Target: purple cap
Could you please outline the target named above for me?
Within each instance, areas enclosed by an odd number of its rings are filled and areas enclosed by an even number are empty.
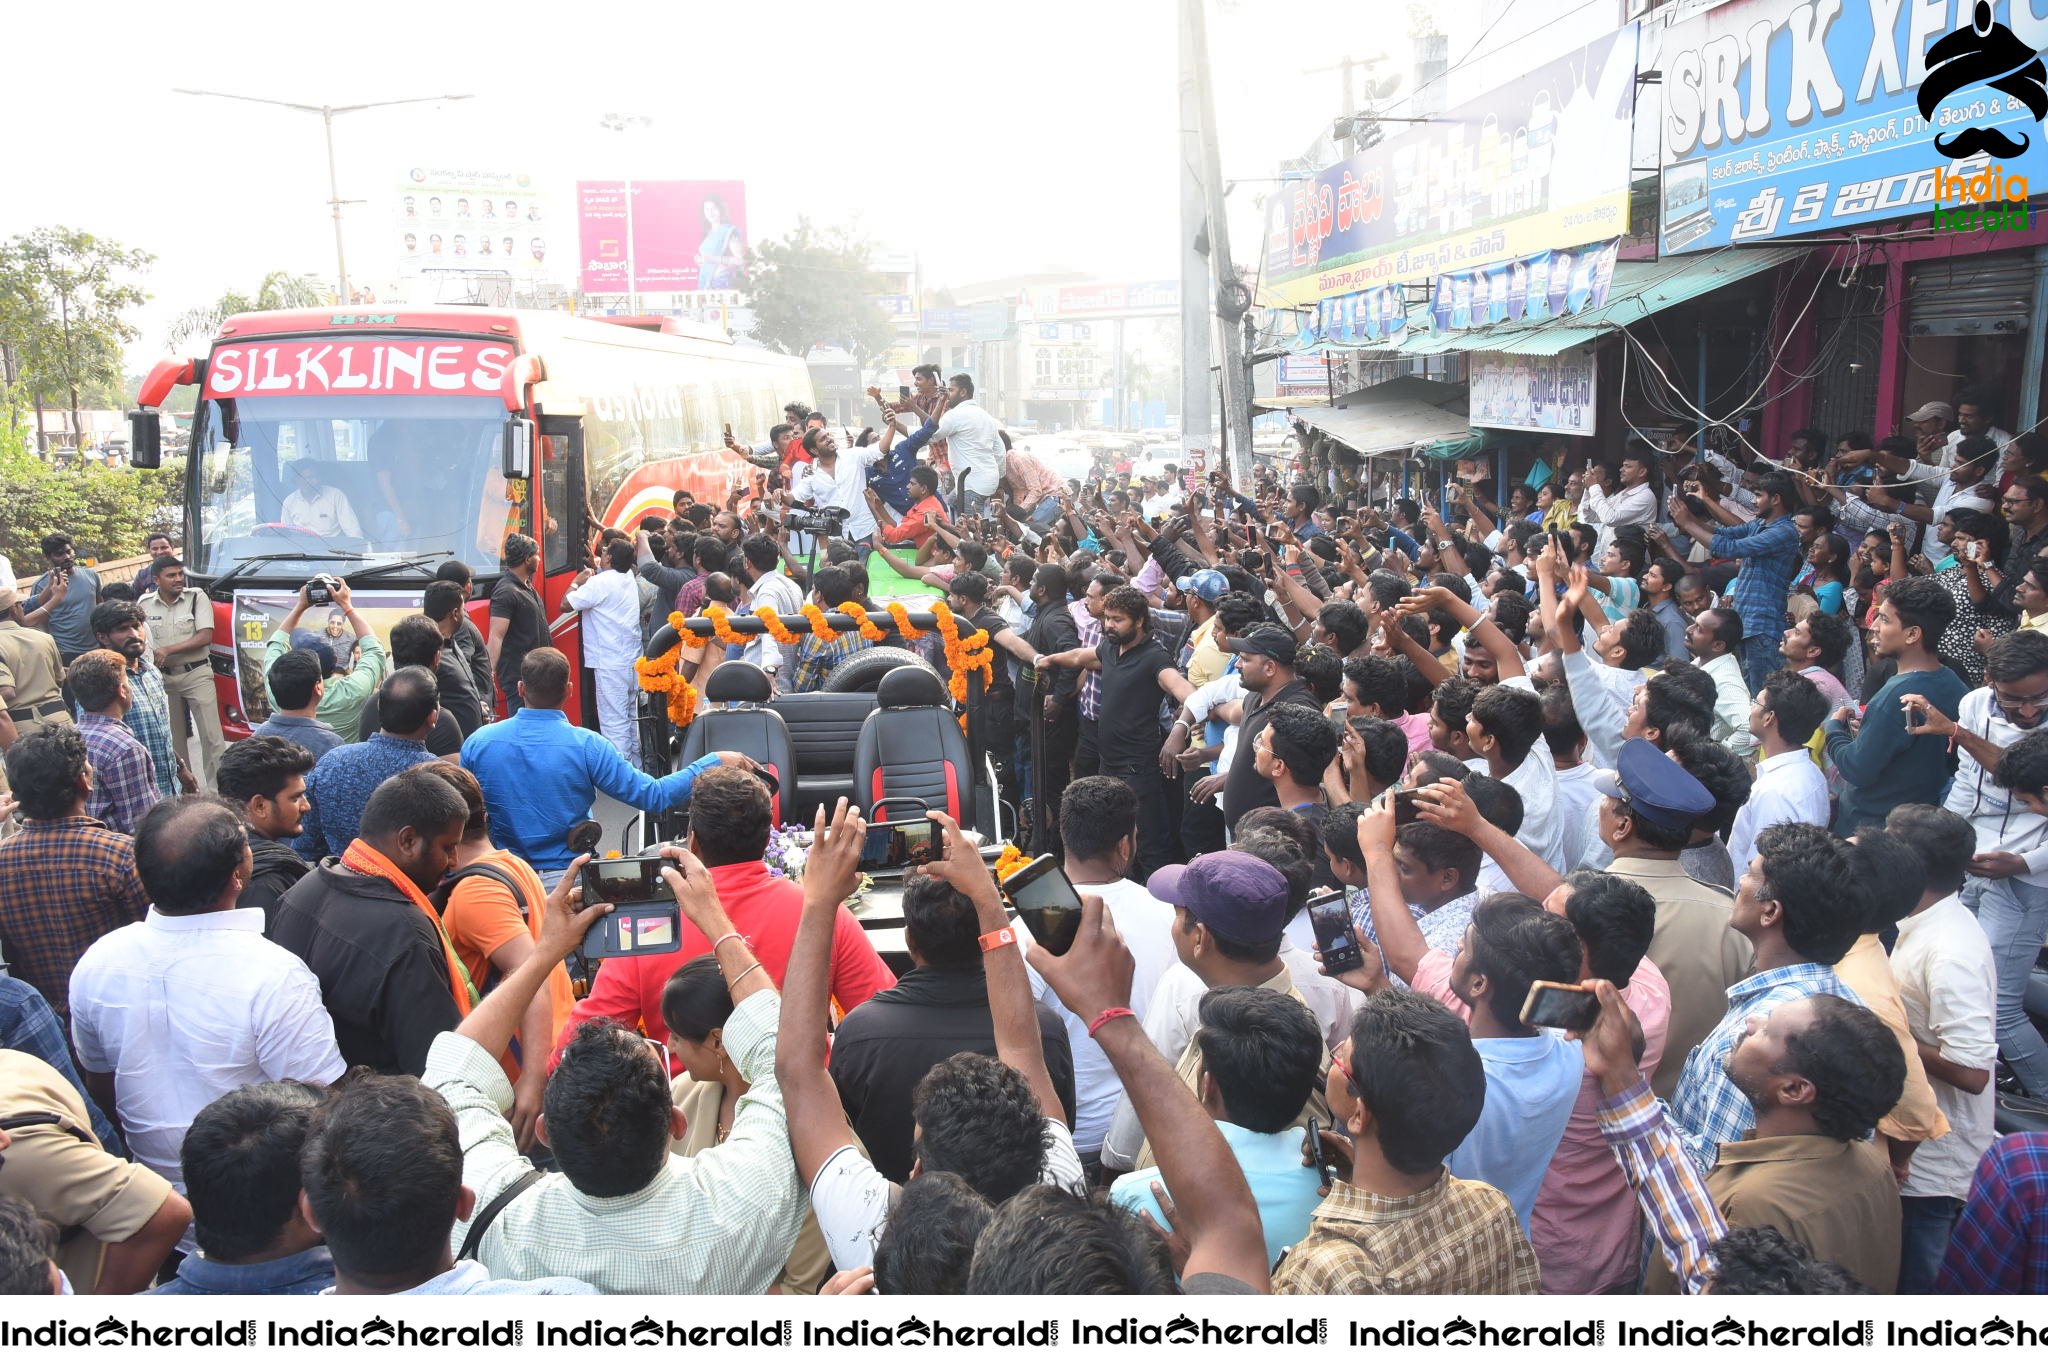
[[[1192,919],[1233,940],[1258,943],[1281,933],[1289,918],[1287,880],[1274,865],[1256,856],[1235,850],[1202,855],[1186,865],[1166,865],[1151,875],[1146,887],[1156,899],[1187,909]]]

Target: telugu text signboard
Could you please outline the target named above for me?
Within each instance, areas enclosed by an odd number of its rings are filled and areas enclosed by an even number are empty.
[[[2048,6],[2038,18],[2026,5],[1993,6],[2010,26],[2010,62],[1991,51],[1958,70],[1944,50],[1934,54],[1939,79],[1928,83],[1929,51],[1961,31],[1970,45],[1971,0],[1906,4],[1899,0],[1735,0],[1673,25],[1663,34],[1657,60],[1664,74],[1660,139],[1662,252],[1692,252],[1926,214],[1936,207],[1936,173],[1975,175],[1992,157],[1966,150],[1987,139],[1955,137],[1973,128],[2027,145],[2015,155],[1998,155],[2005,173],[2035,179],[2048,174],[2048,140],[2026,96],[2022,57],[2048,43]],[[1933,98],[1924,117],[1920,100],[1923,84]],[[1953,160],[1934,143],[1962,154]]]
[[[1583,351],[1553,356],[1532,356],[1486,352],[1472,353],[1468,363],[1468,413],[1473,426],[1562,434],[1593,435],[1596,416],[1596,362],[1592,354]]]
[[[1331,297],[1618,235],[1626,228],[1637,31],[1631,24],[1468,103],[1315,174],[1284,184],[1267,202],[1262,302],[1271,306],[1306,306]]]

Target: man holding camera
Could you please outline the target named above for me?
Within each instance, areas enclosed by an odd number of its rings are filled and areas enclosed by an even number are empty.
[[[877,531],[877,523],[866,497],[869,468],[883,455],[879,446],[841,448],[835,433],[821,427],[806,434],[801,445],[813,462],[792,481],[790,497],[819,511],[836,508],[848,511],[842,534],[860,545]]]
[[[386,654],[382,643],[352,605],[351,591],[346,582],[321,576],[300,587],[296,603],[267,643],[262,667],[267,681],[271,666],[288,651],[299,646],[321,646],[313,653],[333,655],[315,633],[306,632],[307,641],[297,640],[301,620],[314,605],[325,609],[330,603],[341,608],[359,646],[356,663],[349,668],[346,661],[335,660],[332,672],[327,669],[327,659],[322,661],[324,680],[314,717],[338,733],[345,744],[359,740],[361,712],[383,676]],[[277,699],[270,698],[271,706],[278,707]]]

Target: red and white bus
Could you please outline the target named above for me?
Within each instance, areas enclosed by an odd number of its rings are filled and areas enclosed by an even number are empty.
[[[722,441],[726,424],[750,441],[766,433],[788,401],[812,401],[811,381],[801,359],[734,346],[723,332],[661,319],[596,320],[562,313],[444,308],[381,311],[296,310],[235,315],[222,326],[205,355],[160,361],[143,385],[132,421],[134,463],[152,467],[160,458],[157,410],[177,384],[197,384],[184,499],[184,548],[190,575],[215,601],[213,664],[225,730],[239,738],[269,714],[260,669],[266,642],[306,581],[321,573],[347,577],[358,609],[380,636],[420,603],[424,586],[444,559],[460,559],[476,572],[479,596],[469,611],[487,633],[487,598],[508,533],[529,533],[543,548],[538,587],[554,622],[554,643],[580,665],[580,627],[561,602],[599,525],[629,528],[646,512],[667,512],[678,488],[719,503],[746,466]],[[301,473],[340,493],[348,507],[324,536],[286,520],[285,501],[301,488]],[[345,623],[319,612],[301,626],[352,641]],[[566,705],[572,719],[583,715],[580,685]]]

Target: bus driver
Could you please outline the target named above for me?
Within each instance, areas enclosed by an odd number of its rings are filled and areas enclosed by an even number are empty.
[[[346,495],[338,488],[324,485],[320,461],[308,458],[295,461],[291,467],[297,481],[297,488],[283,500],[279,519],[282,523],[304,528],[322,537],[344,536],[361,539],[362,533],[355,513]]]

